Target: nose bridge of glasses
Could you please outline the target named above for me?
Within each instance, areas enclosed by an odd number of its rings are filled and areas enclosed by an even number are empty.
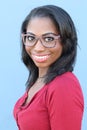
[[[43,41],[42,36],[38,36],[37,38],[36,36],[36,40],[35,44],[37,44],[39,41],[42,46],[43,44],[42,45]]]
[[[43,43],[43,41],[42,36],[39,36],[34,39],[36,39],[35,42],[34,46],[36,50],[42,50],[44,48]]]

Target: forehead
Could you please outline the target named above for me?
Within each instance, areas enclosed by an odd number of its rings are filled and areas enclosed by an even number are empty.
[[[38,18],[40,17],[34,17],[36,18],[32,18],[29,22],[27,28],[27,32],[31,32],[35,34],[39,34],[37,35],[50,32],[57,33],[58,33],[56,26],[52,20],[50,18],[46,17],[42,17]]]

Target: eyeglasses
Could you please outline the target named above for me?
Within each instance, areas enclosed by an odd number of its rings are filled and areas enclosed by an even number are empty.
[[[37,36],[29,32],[25,34],[22,34],[22,39],[25,46],[29,46],[30,47],[34,46],[37,42],[39,39],[41,43],[44,47],[48,48],[52,48],[55,47],[56,43],[57,43],[56,40],[58,40],[60,37],[60,35],[57,35],[53,33],[47,33],[40,36]]]

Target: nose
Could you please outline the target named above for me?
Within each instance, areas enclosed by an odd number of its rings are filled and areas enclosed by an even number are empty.
[[[45,48],[42,44],[42,41],[39,39],[38,39],[34,47],[35,50],[37,51],[41,51],[45,50]]]

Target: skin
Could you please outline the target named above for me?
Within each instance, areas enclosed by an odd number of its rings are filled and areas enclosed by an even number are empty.
[[[61,56],[62,52],[62,46],[60,42],[60,40],[55,41],[57,42],[57,43],[55,47],[51,48],[47,48],[42,45],[40,40],[38,40],[36,44],[33,47],[25,46],[25,49],[26,51],[32,59],[37,67],[38,67],[39,71],[39,77],[43,77],[46,74],[49,67],[52,63],[53,63]],[[27,32],[33,33],[34,35],[39,36],[40,36],[47,33],[53,33],[58,35],[58,31],[57,31],[55,26],[51,19],[49,18],[40,18],[36,17],[32,19],[29,23],[27,28]],[[41,58],[43,57],[45,56],[45,58]]]
[[[26,100],[25,104],[27,104],[31,101],[34,96],[44,85],[43,78],[39,78],[40,77],[44,77],[42,76],[46,75],[48,69],[51,64],[53,63],[61,56],[63,47],[62,46],[60,42],[60,38],[59,40],[56,40],[56,46],[52,48],[47,48],[42,45],[40,40],[38,40],[36,44],[33,47],[25,46],[25,49],[29,56],[31,57],[35,64],[38,68],[39,72],[39,76],[36,82],[34,84],[29,90],[28,92],[28,96]],[[41,18],[35,17],[37,18],[33,18],[29,23],[27,27],[27,32],[29,32],[37,36],[40,36],[47,33],[53,33],[59,35],[58,31],[57,31],[55,26],[51,19],[49,18]],[[45,55],[45,59],[44,57]]]

